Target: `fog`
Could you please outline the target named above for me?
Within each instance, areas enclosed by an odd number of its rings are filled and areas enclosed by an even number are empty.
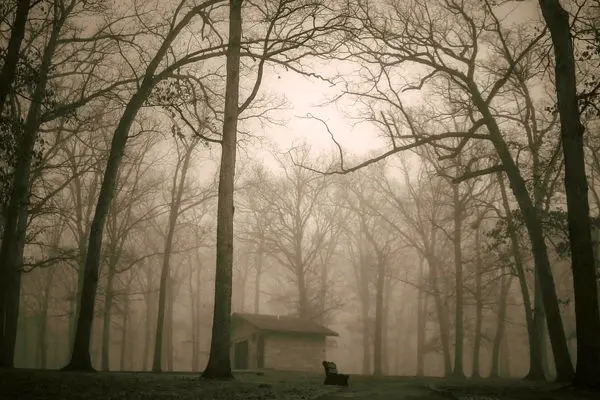
[[[338,333],[325,339],[325,357],[347,374],[412,376],[555,377],[577,363],[576,315],[560,121],[556,108],[552,46],[536,2],[417,1],[405,2],[343,2],[261,1],[243,6],[238,74],[228,52],[229,10],[223,2],[92,2],[58,0],[31,5],[14,81],[2,111],[2,315],[3,367],[60,369],[88,350],[92,368],[105,371],[204,371],[218,343],[217,331],[232,349],[230,313],[260,314],[309,320]],[[579,88],[590,100],[580,119],[588,132],[596,132],[598,55],[589,51],[591,7],[572,28],[580,31],[575,42]],[[592,224],[600,213],[598,145],[592,134],[587,136],[584,153]],[[15,11],[8,5],[2,12],[1,41],[8,43]],[[225,201],[228,175],[233,188],[233,215]],[[238,76],[239,99],[231,99],[231,81]],[[599,238],[594,224],[591,232],[595,257]],[[232,217],[232,243],[224,240]],[[190,15],[180,32],[173,27]],[[223,175],[235,163],[235,174]]]

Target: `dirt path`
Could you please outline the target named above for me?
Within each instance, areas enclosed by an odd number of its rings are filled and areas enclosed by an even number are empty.
[[[593,392],[571,388],[565,388],[564,385],[554,383],[532,382],[515,379],[470,379],[456,380],[436,378],[413,378],[405,377],[371,378],[351,376],[349,387],[322,396],[317,400],[344,400],[348,399],[363,400],[423,400],[427,399],[436,400],[535,400],[600,400],[600,392]]]

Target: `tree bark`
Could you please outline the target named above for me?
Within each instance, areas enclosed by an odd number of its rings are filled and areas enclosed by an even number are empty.
[[[597,276],[595,268],[591,238],[591,226],[589,218],[588,187],[585,168],[585,159],[583,139],[584,128],[581,123],[577,95],[575,64],[573,45],[570,30],[569,16],[558,0],[539,0],[542,13],[550,32],[554,48],[555,62],[555,77],[558,106],[561,123],[561,139],[564,156],[568,222],[575,300],[577,343],[577,366],[574,378],[574,384],[582,386],[600,386],[600,318],[598,299]],[[558,363],[557,359],[557,373],[559,376]]]
[[[195,344],[195,352],[194,354],[195,364],[193,364],[193,368],[194,372],[199,371],[200,365],[200,358],[201,346],[200,342],[201,336],[200,315],[202,308],[201,294],[202,282],[202,278],[201,271],[202,265],[200,262],[200,258],[201,257],[197,256],[198,264],[196,276],[196,290],[195,294],[196,306],[196,311],[193,317],[193,321]]]
[[[460,198],[459,187],[458,183],[452,186],[453,194],[454,216],[454,235],[453,239],[454,255],[455,277],[456,300],[455,313],[455,342],[454,367],[452,375],[460,378],[465,377],[463,363],[463,290],[462,251],[462,206]]]
[[[100,262],[102,238],[107,214],[114,196],[117,174],[127,143],[129,131],[140,109],[151,92],[153,87],[159,80],[155,73],[171,45],[181,31],[199,11],[219,1],[220,0],[207,0],[190,10],[169,32],[157,52],[148,65],[138,88],[127,104],[113,136],[104,175],[91,225],[87,249],[84,281],[74,342],[70,362],[62,369],[67,370],[93,370],[90,354],[90,343]]]
[[[483,294],[482,287],[482,271],[483,267],[481,257],[481,243],[480,236],[481,234],[479,226],[476,231],[475,246],[476,257],[475,268],[475,300],[476,306],[475,321],[474,344],[473,348],[472,371],[472,377],[478,378],[481,377],[480,368],[480,353],[482,338],[483,299],[482,298]]]
[[[52,289],[54,275],[54,271],[51,266],[47,271],[47,274],[43,293],[41,314],[39,320],[38,343],[39,356],[40,364],[40,368],[45,369],[47,368],[47,348],[46,343],[47,337],[48,315],[50,294]]]
[[[424,367],[424,349],[426,328],[427,310],[427,293],[423,290],[419,288],[418,297],[417,334],[417,345],[416,352],[417,367],[416,376],[425,376]],[[423,258],[420,258],[419,265],[419,287],[421,288],[425,284],[424,279],[424,262]]]
[[[326,324],[325,320],[327,309],[327,295],[329,272],[328,273],[329,268],[326,262],[321,265],[320,277],[319,312],[319,320],[322,324]]]
[[[167,290],[167,299],[165,321],[165,344],[164,348],[165,350],[166,366],[168,371],[174,371],[174,350],[173,346],[174,312],[174,307],[175,293],[174,295],[175,285],[174,278],[170,277],[168,281]]]
[[[501,343],[501,347],[499,363],[499,375],[505,378],[511,378],[510,363],[510,351],[509,342],[504,334],[503,339]]]
[[[263,237],[261,236],[259,243],[257,252],[256,257],[255,284],[254,301],[254,312],[259,315],[260,307],[260,285],[263,263]]]
[[[145,306],[145,320],[143,358],[142,366],[143,370],[147,371],[151,368],[149,366],[150,358],[150,351],[152,335],[151,336],[152,328],[152,317],[154,314],[153,303],[154,305],[154,298],[152,290],[150,286],[148,287],[149,292],[144,294]]]
[[[111,316],[113,297],[113,283],[115,275],[116,263],[111,254],[109,264],[108,273],[105,291],[105,298],[103,314],[102,346],[101,361],[101,367],[102,371],[110,371],[110,347]]]
[[[434,298],[434,302],[439,329],[440,339],[442,345],[444,368],[445,377],[451,375],[452,371],[452,366],[450,348],[449,327],[447,311],[444,303],[441,297],[438,279],[438,269],[437,260],[434,253],[430,251],[425,258],[427,260],[429,268],[429,279]],[[431,249],[435,249],[435,243],[432,241]],[[432,239],[436,237],[432,233]]]
[[[87,240],[88,236],[80,236],[79,247],[79,267],[77,271],[77,285],[73,300],[74,304],[73,306],[69,323],[69,348],[72,348],[74,344],[76,325],[79,313],[79,307],[81,303],[81,295],[83,291],[83,286],[85,275],[85,263],[87,251]]]
[[[81,296],[75,338],[69,363],[62,369],[67,370],[93,370],[90,354],[90,343],[95,304],[95,300],[99,274],[102,240],[105,222],[114,194],[119,167],[124,153],[130,127],[133,123],[138,112],[151,90],[152,81],[147,80],[130,100],[116,129],[111,143],[111,147],[91,226],[85,264],[83,288]]]
[[[302,257],[302,250],[301,237],[298,236],[296,245],[295,258],[296,279],[298,291],[298,317],[308,319],[312,317],[310,310],[306,281],[304,261]]]
[[[379,376],[383,375],[383,340],[384,318],[384,299],[385,277],[385,261],[384,256],[378,255],[377,264],[376,300],[375,305],[374,337],[374,364],[373,373],[375,376]]]
[[[242,17],[241,13],[243,0],[230,0],[229,39],[226,64],[227,69],[222,148],[219,182],[217,214],[217,244],[215,286],[213,321],[210,353],[207,366],[202,376],[206,378],[221,379],[233,379],[230,356],[231,324],[232,269],[233,261],[233,227],[234,205],[234,184],[237,137],[237,127],[239,112],[239,89],[240,57],[242,30]]]
[[[120,360],[119,367],[121,371],[125,371],[125,366],[127,351],[128,343],[127,338],[129,318],[130,304],[130,300],[129,291],[131,282],[128,282],[125,295],[124,296],[124,306],[122,322],[121,339],[121,345]]]
[[[33,160],[34,147],[37,140],[41,111],[53,55],[56,49],[61,28],[63,22],[55,22],[43,54],[42,61],[38,73],[35,88],[25,122],[24,128],[16,149],[16,158],[10,197],[4,215],[4,223],[2,241],[0,248],[0,367],[12,367],[14,362],[14,356],[19,303],[21,274],[20,267],[24,243],[24,230],[27,224],[31,164]]]
[[[534,290],[535,294],[533,316],[533,334],[537,351],[539,355],[539,363],[541,367],[541,380],[550,377],[548,363],[548,354],[546,342],[546,325],[545,321],[546,317],[542,298],[540,281],[536,278],[534,284]]]
[[[246,291],[248,279],[249,269],[249,264],[247,259],[241,263],[243,263],[243,270],[240,284],[238,289],[240,293],[239,296],[239,308],[240,312],[244,313],[246,306]]]
[[[363,330],[362,335],[362,348],[363,352],[362,363],[362,374],[367,375],[371,373],[371,338],[370,331],[371,331],[369,318],[368,311],[365,311],[365,307],[363,304],[362,323]]]
[[[197,372],[199,368],[198,356],[199,356],[198,348],[199,344],[199,338],[197,334],[198,332],[197,326],[198,322],[199,302],[199,295],[198,297],[199,287],[195,292],[193,285],[193,268],[190,271],[190,278],[188,282],[190,293],[190,297],[191,305],[190,309],[191,337],[192,357],[191,362],[191,368],[192,372]],[[199,274],[199,271],[196,273]]]
[[[389,337],[390,331],[390,293],[392,293],[392,281],[386,278],[384,286],[383,306],[382,329],[382,371],[383,375],[389,375],[391,372],[391,361],[394,354],[394,349],[390,347],[390,341]]]
[[[507,299],[512,280],[512,276],[508,278],[504,278],[502,282],[498,303],[499,305],[499,309],[497,317],[496,331],[493,343],[490,377],[494,378],[499,377],[500,357],[501,346],[505,335],[505,323],[507,308]]]
[[[2,70],[0,72],[0,116],[3,114],[4,106],[15,77],[21,44],[25,33],[25,27],[30,7],[30,0],[17,0],[17,3],[14,22],[13,23]]]
[[[523,216],[531,244],[535,265],[535,270],[541,285],[542,295],[553,352],[555,356],[557,373],[557,380],[562,381],[572,379],[574,373],[572,363],[570,358],[556,293],[555,286],[542,227],[539,215],[530,197],[524,180],[513,158],[494,117],[478,89],[473,84],[471,88],[472,101],[485,119],[488,130],[493,144],[499,157]]]

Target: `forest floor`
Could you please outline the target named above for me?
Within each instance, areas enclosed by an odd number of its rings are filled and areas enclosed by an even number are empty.
[[[437,378],[388,377],[380,378],[352,375],[348,389],[322,385],[323,375],[269,371],[259,374],[252,372],[236,372],[234,381],[210,381],[201,379],[197,373],[104,372],[94,373],[82,373],[34,370],[0,370],[0,400],[122,400],[219,400],[223,399],[240,400],[244,399],[253,400],[306,400],[310,399],[329,400],[395,400],[444,399],[467,400],[599,400],[600,394],[567,388],[563,385],[502,379],[493,380],[479,379],[453,380]]]

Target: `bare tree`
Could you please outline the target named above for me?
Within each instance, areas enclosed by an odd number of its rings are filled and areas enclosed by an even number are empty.
[[[170,261],[173,250],[174,239],[178,220],[183,213],[215,197],[213,189],[210,186],[199,193],[195,193],[184,198],[188,172],[192,163],[195,150],[202,140],[198,137],[192,137],[188,139],[184,138],[180,138],[177,143],[177,160],[175,168],[170,191],[168,220],[165,239],[159,291],[158,310],[153,365],[153,371],[158,372],[162,369],[162,363],[163,331],[165,323],[165,307],[166,301],[167,283],[170,278]]]
[[[214,309],[213,324],[210,353],[208,363],[201,376],[208,378],[233,379],[229,355],[230,339],[233,249],[234,184],[237,140],[237,128],[239,112],[239,84],[242,29],[242,0],[230,0],[229,31],[229,38],[226,67],[227,69],[223,133],[221,141],[221,160],[218,191],[217,226],[217,244]]]
[[[361,312],[360,316],[362,328],[362,374],[370,374],[372,370],[372,336],[373,324],[371,324],[371,310],[372,300],[371,291],[373,283],[373,273],[370,262],[371,260],[370,250],[365,239],[365,231],[367,228],[364,223],[370,214],[367,204],[363,201],[356,201],[356,196],[351,197],[349,192],[345,199],[349,206],[354,212],[349,215],[349,220],[343,226],[346,238],[344,241],[346,251],[349,256],[353,271],[356,292],[359,299]],[[357,174],[357,176],[347,180],[352,182],[356,192],[364,189],[364,174]]]
[[[573,383],[583,386],[600,386],[600,345],[597,339],[600,335],[600,314],[598,300],[597,274],[595,266],[591,237],[591,229],[587,191],[588,186],[585,167],[584,144],[583,138],[584,128],[580,120],[580,113],[578,101],[573,43],[571,36],[569,16],[558,0],[539,0],[543,16],[550,32],[554,48],[556,89],[561,125],[561,141],[563,150],[565,167],[565,183],[568,213],[568,220],[576,314],[577,338],[577,367]]]
[[[339,223],[335,208],[328,198],[329,192],[332,187],[326,178],[296,166],[280,158],[281,174],[270,179],[269,192],[264,192],[270,216],[269,229],[266,236],[268,246],[271,250],[271,255],[279,264],[287,269],[297,292],[294,302],[295,313],[302,318],[311,319],[321,318],[322,310],[320,306],[320,274],[331,258],[331,252],[335,247],[336,227]],[[306,160],[309,156],[309,147],[298,148],[297,159]],[[320,255],[325,258],[320,260]]]
[[[5,102],[14,80],[19,56],[19,52],[25,33],[25,28],[30,6],[31,0],[18,0],[16,7],[14,20],[8,45],[4,59],[4,63],[0,75],[0,116],[3,114]]]
[[[384,307],[384,301],[386,285],[386,279],[389,275],[390,266],[392,257],[397,251],[399,246],[398,239],[388,228],[385,220],[373,214],[372,209],[381,209],[381,201],[376,201],[376,191],[364,181],[353,186],[352,192],[357,202],[355,211],[359,221],[359,240],[365,239],[368,244],[367,254],[371,253],[370,261],[366,267],[374,269],[375,307],[373,351],[373,375],[380,375],[384,374],[384,354],[386,346],[384,333],[387,329],[385,316],[388,311]],[[368,329],[362,334],[367,336]],[[364,263],[364,260],[359,260],[359,263]],[[368,292],[363,295],[369,296]],[[361,251],[359,246],[359,257]],[[360,266],[364,268],[365,264]]]
[[[239,224],[240,228],[239,239],[242,243],[246,243],[254,248],[248,256],[253,256],[254,260],[253,265],[255,274],[254,279],[253,310],[256,314],[260,314],[261,286],[261,280],[264,271],[266,258],[270,250],[267,245],[267,236],[269,228],[271,224],[272,214],[269,209],[268,192],[268,182],[270,178],[264,166],[260,164],[252,167],[251,173],[248,177],[241,191],[240,207],[238,212]]]
[[[145,199],[149,198],[155,190],[157,179],[149,176],[152,172],[153,160],[149,160],[152,148],[156,144],[156,140],[148,134],[138,146],[133,147],[125,165],[120,169],[116,191],[116,199],[112,203],[107,219],[107,233],[104,247],[106,272],[106,283],[104,289],[104,298],[102,340],[101,369],[107,372],[110,368],[110,362],[109,358],[111,343],[110,336],[112,325],[112,313],[115,296],[115,285],[118,274],[129,269],[134,265],[138,258],[131,252],[131,244],[132,236],[144,227],[144,223],[153,217],[156,212],[152,205],[143,204]]]
[[[20,278],[20,265],[24,247],[28,216],[33,163],[36,145],[41,127],[55,124],[60,119],[71,115],[83,106],[110,93],[127,82],[117,78],[108,84],[96,71],[105,66],[112,46],[123,37],[118,34],[111,36],[104,35],[107,25],[102,25],[90,36],[83,36],[77,18],[86,12],[89,16],[101,14],[101,9],[90,3],[77,0],[63,0],[52,3],[49,14],[41,9],[29,12],[41,13],[44,23],[35,25],[26,34],[23,52],[39,54],[39,65],[31,66],[36,69],[35,83],[26,89],[32,91],[31,96],[25,95],[16,102],[28,103],[26,115],[20,116],[24,120],[21,133],[15,147],[15,158],[8,204],[4,210],[4,228],[0,252],[2,261],[0,268],[3,295],[0,299],[1,326],[0,365],[8,366],[12,365],[18,313]],[[53,90],[64,79],[73,79],[75,89],[70,91]],[[94,56],[90,58],[71,55],[93,50]],[[21,110],[21,103],[16,107]]]
[[[341,169],[346,173],[378,161],[392,154],[427,144],[433,144],[444,149],[445,156],[452,157],[458,154],[469,141],[487,141],[501,164],[491,165],[480,170],[470,170],[454,179],[460,181],[500,170],[505,171],[524,218],[534,257],[559,380],[569,380],[574,374],[568,350],[541,221],[520,169],[509,147],[502,129],[494,115],[494,108],[502,99],[503,88],[525,57],[544,37],[545,31],[530,36],[530,40],[520,42],[517,48],[510,47],[500,21],[490,3],[483,7],[477,2],[426,2],[415,0],[409,4],[391,3],[380,9],[374,9],[365,2],[359,1],[356,23],[363,29],[358,30],[351,52],[363,62],[365,75],[371,77],[370,91],[366,93],[359,86],[346,90],[347,94],[378,104],[367,117],[389,134],[390,150],[351,168],[345,167],[342,160]],[[420,89],[425,86],[435,88],[443,87],[452,88],[451,92],[445,90],[447,105],[446,110],[431,106],[429,111],[442,117],[450,112],[455,113],[457,103],[470,127],[466,130],[457,132],[452,128],[444,133],[416,117],[414,111],[406,108],[400,94],[403,90]],[[501,77],[484,86],[479,78],[485,76],[488,69],[499,69],[478,62],[483,39],[488,42],[500,43],[504,56]],[[422,66],[426,70],[405,84],[394,71],[398,66],[411,63]],[[457,138],[459,145],[454,147],[448,140]],[[480,35],[483,29],[494,34]],[[489,59],[490,64],[498,61]],[[461,38],[457,43],[453,38]]]
[[[402,281],[416,287],[425,297],[432,296],[439,329],[439,337],[422,338],[422,348],[417,350],[424,354],[437,348],[436,342],[441,346],[445,376],[452,373],[449,311],[444,278],[446,267],[443,261],[448,244],[441,228],[447,218],[447,211],[444,207],[444,199],[437,194],[443,193],[447,185],[443,178],[435,175],[430,166],[422,167],[413,174],[407,161],[403,160],[398,171],[403,179],[397,180],[381,174],[377,184],[387,201],[391,213],[383,213],[379,211],[377,215],[385,221],[403,241],[414,248],[427,264],[427,277],[422,276],[416,283],[404,278]],[[427,301],[424,301],[422,312],[427,313]],[[423,333],[426,322],[422,315]]]
[[[91,226],[86,258],[85,276],[82,293],[80,310],[71,360],[65,368],[67,370],[92,370],[89,348],[94,307],[94,300],[96,292],[100,259],[101,245],[106,216],[114,194],[117,174],[128,139],[130,129],[133,124],[140,109],[148,99],[153,89],[160,81],[168,78],[177,69],[194,62],[211,58],[223,54],[222,46],[210,47],[191,52],[171,62],[161,70],[161,65],[180,34],[198,14],[208,21],[208,14],[215,4],[222,0],[208,0],[190,8],[181,17],[186,1],[182,0],[175,9],[171,18],[167,24],[165,37],[159,34],[163,40],[150,61],[146,66],[143,76],[139,78],[138,86],[129,99],[113,135],[108,160],[101,185],[94,215]]]

